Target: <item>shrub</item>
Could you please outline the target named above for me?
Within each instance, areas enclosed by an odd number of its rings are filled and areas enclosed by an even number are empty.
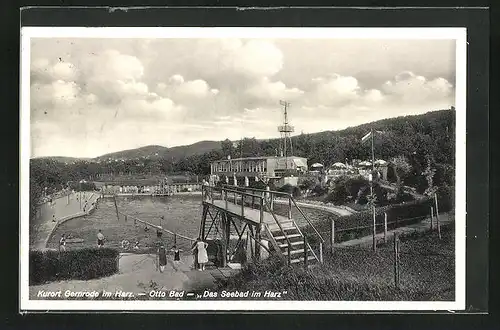
[[[301,195],[301,191],[299,187],[290,185],[291,184],[286,184],[284,185],[278,189],[278,191],[283,192],[290,194],[295,197],[299,197]]]
[[[441,186],[440,186],[437,191],[438,201],[439,212],[447,212],[453,210],[455,206],[455,188],[456,187],[445,184]]]
[[[310,190],[314,188],[318,182],[318,179],[316,178],[309,177],[305,179],[304,180],[304,181],[299,184],[299,187],[303,190]]]
[[[317,196],[321,196],[327,193],[328,191],[328,189],[320,184],[316,184],[312,190],[312,193],[316,195]]]
[[[30,285],[40,284],[44,282],[73,279],[87,280],[107,276],[114,274],[118,271],[118,264],[119,250],[108,248],[85,248],[76,250],[64,251],[59,252],[54,250],[40,251],[30,251],[30,264],[29,271]]]

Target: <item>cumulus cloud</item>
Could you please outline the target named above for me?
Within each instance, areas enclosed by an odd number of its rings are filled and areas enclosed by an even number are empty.
[[[284,56],[281,50],[270,40],[259,40],[253,39],[249,40],[228,38],[230,39],[203,39],[197,42],[198,46],[190,56],[189,54],[193,71],[215,78],[222,74],[227,77],[241,76],[250,79],[260,78],[266,76],[273,76],[283,69],[284,61]]]
[[[396,75],[393,79],[388,81],[382,86],[382,90],[389,95],[394,96],[406,102],[414,102],[423,101],[427,102],[437,100],[447,99],[452,95],[453,85],[444,78],[437,78],[429,80],[422,76],[417,75],[410,71],[405,71]]]
[[[185,80],[183,76],[179,74],[175,74],[168,79],[168,83],[163,83],[165,82],[158,83],[156,89],[159,94],[170,98],[178,102],[189,104],[198,101],[197,99],[203,99],[207,97],[213,96],[218,94],[220,90],[211,88],[207,82],[201,79],[189,80]]]
[[[268,77],[264,77],[246,91],[246,95],[247,94],[257,99],[265,100],[270,101],[276,103],[276,101],[282,99],[293,100],[305,93],[305,92],[295,87],[293,88],[289,88],[281,81],[271,82]]]
[[[37,58],[32,64],[31,73],[33,81],[50,82],[54,80],[75,81],[78,77],[78,71],[74,64],[67,62],[59,61],[54,63],[45,58]]]
[[[31,91],[32,107],[47,107],[52,106],[57,107],[70,106],[77,102],[80,96],[80,88],[75,82],[68,82],[61,80],[57,80],[49,84],[34,83],[31,87]]]

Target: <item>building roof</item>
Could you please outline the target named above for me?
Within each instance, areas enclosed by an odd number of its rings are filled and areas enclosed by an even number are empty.
[[[225,161],[223,162],[242,160],[251,160],[278,159],[290,158],[299,159],[307,159],[303,157],[293,156],[282,157],[280,156],[261,156],[259,157],[249,157],[239,158],[223,159],[215,161],[213,162],[218,162]]]

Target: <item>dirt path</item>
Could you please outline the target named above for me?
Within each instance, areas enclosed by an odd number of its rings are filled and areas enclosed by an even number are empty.
[[[296,201],[297,205],[306,208],[308,208],[320,210],[340,216],[347,216],[354,213],[344,208],[326,205],[320,205],[309,203]],[[288,201],[287,201],[280,199],[275,199],[274,202],[278,204],[288,204]]]
[[[387,237],[389,238],[393,237],[395,232],[400,234],[416,232],[420,232],[429,231],[431,218],[426,218],[421,222],[403,227],[396,228],[396,229],[387,231]],[[373,236],[371,235],[335,244],[334,246],[340,247],[361,246],[371,246],[373,243]],[[440,217],[440,225],[443,226],[450,223],[454,222],[454,216],[448,213],[443,213],[439,215]],[[383,239],[385,233],[381,232],[376,234],[376,240],[377,242]],[[434,219],[434,230],[437,231],[436,223],[436,219]]]

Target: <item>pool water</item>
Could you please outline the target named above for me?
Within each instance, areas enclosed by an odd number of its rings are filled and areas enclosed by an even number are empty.
[[[67,243],[67,249],[82,247],[97,246],[97,235],[99,228],[105,237],[105,246],[120,247],[123,240],[128,240],[132,247],[137,240],[141,251],[155,246],[158,241],[155,228],[145,231],[145,225],[138,222],[134,225],[134,221],[121,215],[118,220],[113,199],[107,198],[99,200],[97,209],[90,215],[68,221],[60,225],[55,231],[48,244],[48,248],[57,248],[59,240],[62,234],[70,234],[76,238],[81,238],[85,241],[81,243]],[[159,225],[161,224],[164,228],[188,237],[196,238],[198,235],[202,211],[201,196],[175,196],[163,197],[138,196],[134,197],[117,197],[117,204],[120,212],[131,215],[148,222]],[[187,250],[191,248],[191,243],[179,238],[176,243],[180,248]],[[173,237],[163,232],[162,241],[170,247],[173,243]],[[160,220],[162,215],[165,220]]]

